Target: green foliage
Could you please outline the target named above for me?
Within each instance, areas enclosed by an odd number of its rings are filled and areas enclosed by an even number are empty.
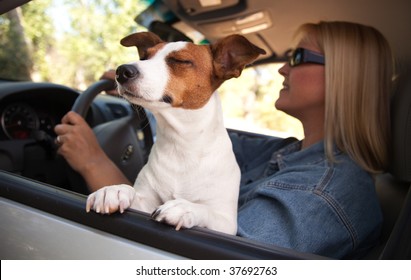
[[[60,38],[57,43],[57,48],[62,53],[56,53],[57,58],[63,61],[63,67],[55,72],[64,74],[68,84],[74,85],[78,88],[84,88],[91,83],[99,79],[99,78],[106,69],[114,68],[120,64],[128,62],[136,59],[137,53],[135,49],[127,49],[121,46],[119,42],[122,38],[132,32],[138,31],[138,25],[132,20],[139,12],[145,8],[145,2],[140,2],[129,0],[118,0],[112,1],[104,0],[94,1],[85,0],[81,1],[65,1],[65,7],[70,24],[68,30],[64,30],[63,34],[57,34]]]
[[[30,80],[30,73],[32,69],[32,58],[31,60],[29,45],[26,39],[21,21],[21,14],[20,10],[15,10],[0,16],[0,77],[18,80]]]
[[[48,56],[48,52],[52,50],[53,45],[55,42],[53,35],[55,30],[51,18],[46,14],[46,10],[51,4],[52,0],[43,0],[39,1],[34,1],[29,5],[22,6],[22,12],[23,18],[22,23],[24,27],[24,32],[30,48],[33,65],[31,73],[32,79],[51,81],[50,76],[50,72],[51,70],[49,66]]]
[[[122,0],[81,0],[77,1],[61,0],[36,0],[0,17],[0,59],[1,65],[0,76],[24,80],[47,81],[63,84],[76,88],[83,89],[100,78],[103,72],[118,65],[136,59],[137,53],[135,49],[126,49],[119,44],[120,39],[132,32],[144,29],[136,24],[132,19],[147,6],[148,1]],[[20,15],[18,24],[13,22],[16,11]],[[20,31],[14,27],[19,24],[23,27]]]

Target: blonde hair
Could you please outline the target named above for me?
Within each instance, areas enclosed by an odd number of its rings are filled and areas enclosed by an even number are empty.
[[[346,153],[363,168],[370,173],[378,173],[387,169],[389,155],[390,131],[390,97],[392,92],[393,64],[393,57],[388,43],[381,33],[372,27],[354,23],[344,22],[321,22],[317,24],[306,24],[300,27],[299,32],[303,39],[314,41],[325,56],[325,133],[324,137],[326,156],[334,162],[333,154],[335,146],[340,150]]]

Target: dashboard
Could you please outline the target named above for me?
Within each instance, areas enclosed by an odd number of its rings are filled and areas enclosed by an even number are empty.
[[[80,93],[70,88],[56,84],[46,83],[18,82],[0,82],[0,141],[11,140],[21,140],[34,139],[36,131],[42,131],[53,137],[55,136],[54,130],[54,126],[61,122],[61,118],[71,109],[75,101]],[[128,102],[121,98],[104,95],[99,95],[93,102],[91,109],[86,119],[91,127],[109,121],[130,115],[134,112]]]
[[[6,102],[0,109],[1,114],[0,119],[2,132],[1,139],[16,139],[21,140],[33,137],[33,133],[40,130],[45,132],[51,136],[55,136],[53,130],[54,126],[58,123],[61,116],[60,112],[51,112],[47,111],[43,104],[32,104],[28,102],[15,101],[13,102]]]
[[[57,86],[44,84],[32,84],[31,89],[27,83],[0,83],[0,123],[1,127],[0,134],[0,141],[9,140],[25,140],[35,138],[35,132],[42,131],[54,138],[55,135],[53,129],[56,124],[60,122],[61,119],[70,109],[78,95],[74,90]]]

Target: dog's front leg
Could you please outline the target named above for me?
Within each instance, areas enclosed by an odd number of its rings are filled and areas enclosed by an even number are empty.
[[[135,191],[133,187],[125,184],[116,185],[108,186],[102,188],[89,195],[87,199],[86,210],[88,213],[91,209],[98,213],[105,214],[110,214],[119,211],[122,213],[131,206],[134,200],[135,196]]]
[[[230,234],[236,234],[236,211],[229,211],[231,210],[217,212],[214,208],[208,205],[193,203],[182,198],[168,201],[155,210],[152,214],[152,218],[159,222],[163,222],[175,226],[177,231],[183,228],[191,228],[195,226],[203,227]],[[227,214],[232,212],[232,215]]]
[[[149,213],[153,212],[156,207],[160,204],[158,197],[154,196],[152,192],[140,186],[137,192],[134,187],[124,184],[116,185],[106,186],[89,195],[87,200],[86,209],[87,213],[91,210],[101,214],[111,214],[118,211],[122,214],[126,209],[130,208]]]

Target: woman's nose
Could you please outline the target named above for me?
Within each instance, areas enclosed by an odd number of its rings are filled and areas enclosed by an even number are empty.
[[[289,68],[290,69],[289,63],[284,63],[284,64],[281,68],[280,67],[278,71],[282,76],[286,76],[289,72]]]

